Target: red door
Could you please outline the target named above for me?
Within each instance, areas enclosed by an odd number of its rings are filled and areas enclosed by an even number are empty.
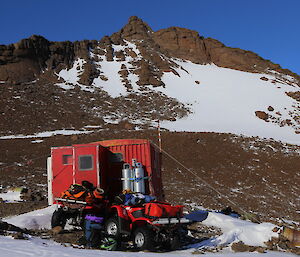
[[[91,182],[95,186],[99,185],[100,183],[99,168],[99,145],[82,145],[78,146],[74,146],[75,157],[74,168],[74,181],[76,184],[80,184],[85,180]]]
[[[55,148],[52,148],[51,152],[52,168],[52,186],[53,198],[58,198],[60,197],[62,192],[68,189],[68,188],[73,182],[73,151],[72,147],[59,147]]]

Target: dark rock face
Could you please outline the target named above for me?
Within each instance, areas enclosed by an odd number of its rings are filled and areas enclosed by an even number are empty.
[[[27,39],[24,39],[17,43],[5,46],[6,45],[0,45],[0,81],[5,81],[12,84],[25,83],[33,80],[37,78],[47,69],[50,73],[72,65],[75,57],[78,57],[86,59],[88,58],[88,50],[96,41],[77,41],[73,43],[68,41],[64,42],[50,42],[41,36],[34,35]]]
[[[92,48],[99,51],[105,51],[105,56],[107,61],[113,61],[115,56],[119,61],[124,61],[126,55],[133,56],[134,52],[123,53],[122,51],[114,53],[112,45],[124,45],[126,40],[135,42],[139,49],[143,57],[143,61],[137,64],[138,68],[136,72],[140,77],[139,85],[153,84],[153,86],[164,86],[160,79],[163,72],[171,70],[174,65],[170,62],[161,58],[162,54],[168,57],[174,57],[192,61],[192,62],[202,64],[213,63],[219,66],[249,72],[266,72],[267,69],[273,70],[299,78],[299,76],[287,70],[283,70],[280,66],[262,58],[253,52],[227,47],[220,42],[214,39],[200,37],[198,32],[184,28],[174,27],[164,29],[154,32],[147,24],[137,17],[134,16],[129,18],[128,23],[118,32],[111,35],[113,36],[106,36],[98,42],[94,40],[88,40],[72,42],[50,42],[41,36],[34,35],[15,44],[0,46],[0,81],[5,81],[9,83],[15,84],[27,82],[37,79],[46,69],[49,74],[59,71],[64,68],[70,68],[76,58],[82,58],[86,60],[85,71],[80,82],[86,85],[90,85],[94,78],[98,76],[94,64],[90,61],[89,50]],[[96,46],[100,46],[99,50]]]
[[[0,81],[8,81],[12,83],[20,83],[26,81],[30,81],[35,79],[35,74],[38,74],[45,66],[45,62],[49,56],[49,41],[40,36],[33,36],[27,39],[24,39],[17,43],[5,46],[5,45],[0,46]]]
[[[96,78],[100,75],[99,71],[98,71],[93,63],[86,63],[84,66],[84,71],[80,78],[79,83],[90,86],[95,78]]]
[[[267,60],[265,60],[253,52],[240,49],[227,47],[223,44],[215,39],[208,38],[204,39],[205,45],[210,57],[211,62],[217,65],[217,66],[234,69],[249,72],[266,72],[267,69],[275,70],[279,70],[280,66],[273,63]]]
[[[172,28],[164,29],[160,30],[154,33],[153,37],[155,42],[171,56],[189,60],[193,62],[203,64],[210,63],[211,61],[210,55],[207,51],[203,38],[199,36],[198,32],[182,28],[174,27],[170,27]]]

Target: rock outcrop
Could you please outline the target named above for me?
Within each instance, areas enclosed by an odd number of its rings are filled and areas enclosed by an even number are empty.
[[[135,42],[140,50],[143,57],[144,61],[138,64],[138,68],[136,72],[140,77],[139,85],[153,84],[155,86],[164,86],[160,79],[164,71],[169,71],[173,68],[171,63],[161,58],[162,55],[189,60],[195,63],[202,64],[213,63],[219,66],[249,72],[266,72],[269,70],[277,71],[294,77],[299,80],[299,76],[288,70],[283,69],[277,64],[273,64],[270,60],[265,60],[253,52],[235,48],[231,48],[226,46],[217,40],[200,36],[197,31],[176,27],[172,27],[154,32],[149,25],[134,15],[120,31],[105,37],[99,41],[92,40],[88,40],[72,42],[51,42],[41,36],[34,35],[15,44],[5,45],[0,45],[0,81],[16,84],[31,81],[38,78],[44,72],[53,73],[58,71],[63,68],[71,67],[76,58],[82,58],[89,61],[89,50],[98,46],[105,51],[105,56],[108,61],[112,61],[115,55],[120,61],[125,60],[126,53],[113,51],[112,44],[117,45],[124,45],[126,40]],[[98,76],[93,63],[88,61],[90,63],[85,66],[86,71],[83,75],[81,83],[90,85],[93,79]]]

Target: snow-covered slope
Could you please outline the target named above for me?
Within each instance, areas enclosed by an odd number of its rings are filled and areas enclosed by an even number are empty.
[[[83,61],[77,60],[72,68],[60,71],[59,78],[65,80],[65,84],[61,82],[57,85],[65,89],[71,89],[70,82],[84,90],[93,92],[97,88],[105,91],[112,99],[120,97],[127,97],[134,95],[139,95],[151,92],[157,92],[172,99],[176,99],[190,109],[190,113],[183,118],[179,117],[175,119],[163,120],[162,127],[175,131],[210,132],[222,132],[269,138],[295,144],[300,144],[299,101],[288,95],[299,91],[299,87],[295,78],[270,70],[263,74],[240,71],[219,67],[213,64],[202,65],[183,60],[168,57],[160,53],[160,58],[169,66],[169,70],[161,70],[153,65],[152,70],[162,74],[160,79],[164,83],[160,86],[146,85],[139,85],[139,79],[140,63],[143,58],[137,46],[134,42],[125,41],[125,45],[112,45],[112,53],[131,53],[131,55],[125,55],[122,60],[116,54],[108,61],[106,55],[107,49],[96,48],[90,50],[90,57],[99,75],[94,79],[90,86],[85,86],[79,83],[80,77],[84,70]],[[135,124],[144,123],[143,114],[139,115],[140,119],[134,119],[125,113],[121,115],[118,120],[126,119]],[[155,107],[154,103],[150,112],[158,114],[168,107]],[[257,117],[256,112],[261,112],[265,117],[261,118]],[[159,79],[157,74],[153,77]],[[153,103],[158,100],[154,98]]]
[[[176,69],[179,76],[172,73],[165,73],[162,79],[167,87],[158,89],[169,96],[176,98],[181,102],[190,104],[193,113],[186,117],[174,122],[165,121],[162,125],[169,129],[177,131],[216,132],[221,132],[263,137],[270,138],[296,144],[300,144],[300,135],[295,133],[295,130],[299,131],[300,127],[298,123],[293,126],[279,126],[278,123],[267,122],[255,116],[255,111],[263,111],[281,120],[293,120],[299,113],[295,113],[300,107],[297,101],[286,95],[286,92],[295,92],[300,88],[292,83],[290,85],[285,82],[276,79],[276,75],[255,74],[218,67],[214,65],[200,65],[189,62],[177,61],[177,63],[180,67]],[[268,111],[269,106],[273,107],[274,111]],[[261,80],[262,77],[266,77],[269,81]]]

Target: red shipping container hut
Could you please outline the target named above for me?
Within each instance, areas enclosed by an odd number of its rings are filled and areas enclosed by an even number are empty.
[[[161,154],[157,148],[148,140],[142,139],[122,139],[118,140],[109,140],[69,146],[51,148],[51,157],[48,158],[48,201],[50,205],[55,202],[55,198],[59,198],[62,192],[69,188],[70,184],[80,184],[86,180],[104,189],[109,199],[113,199],[113,197],[121,193],[124,188],[124,174],[123,172],[124,164],[132,166],[133,162],[139,163],[144,172],[143,177],[138,180],[134,178],[134,170],[132,170],[133,178],[129,179],[134,183],[144,181],[144,193],[156,196],[158,200],[163,200],[164,197],[161,174]]]

